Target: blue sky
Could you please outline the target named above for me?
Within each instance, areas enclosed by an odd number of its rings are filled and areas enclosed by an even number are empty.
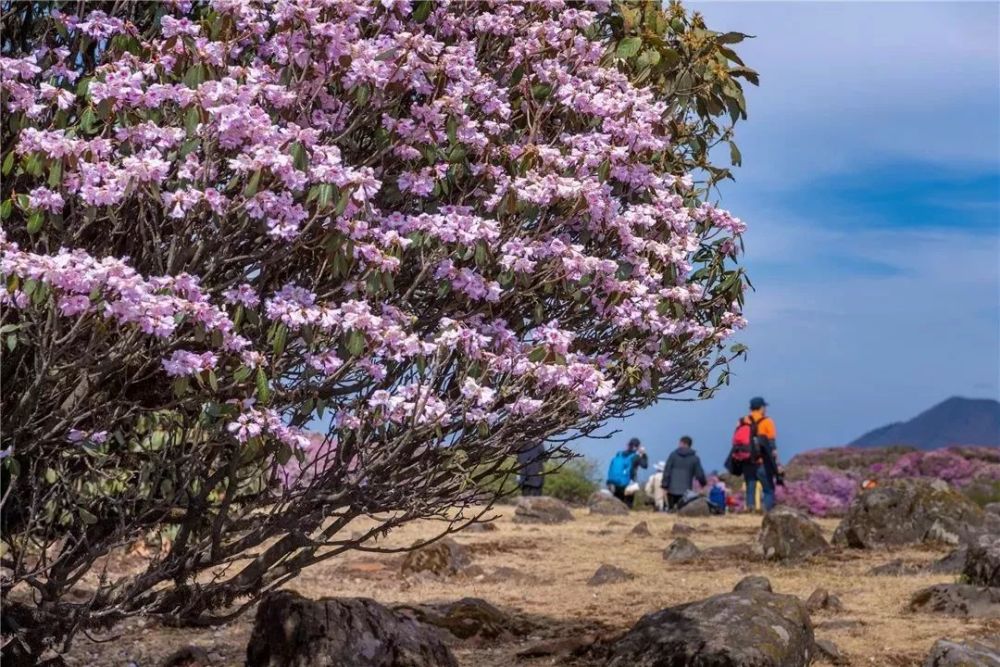
[[[611,425],[622,431],[612,439],[581,442],[578,450],[604,463],[629,436],[641,437],[655,461],[666,457],[681,434],[691,434],[707,468],[721,467],[734,425],[752,395],[766,396],[777,423],[782,458],[812,447],[842,444],[878,425],[908,418],[952,395],[1000,398],[1000,5],[993,3],[931,3],[704,2],[688,4],[704,14],[710,28],[756,35],[738,49],[747,64],[761,72],[761,87],[748,91],[749,119],[737,132],[744,162],[735,182],[723,188],[723,204],[749,223],[745,263],[756,291],[748,297],[749,327],[740,338],[751,348],[748,362],[736,365],[732,384],[711,401],[689,403],[666,402]]]

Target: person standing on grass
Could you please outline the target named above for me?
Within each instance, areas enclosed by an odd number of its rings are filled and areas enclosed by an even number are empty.
[[[521,496],[541,496],[544,482],[544,463],[546,456],[546,451],[541,442],[527,445],[518,452],[518,480]]]
[[[750,427],[751,447],[751,458],[744,464],[742,471],[746,486],[747,511],[770,511],[775,506],[775,486],[782,473],[776,442],[776,428],[773,419],[767,415],[767,402],[761,397],[753,397],[750,402],[750,414],[743,418],[743,422]],[[758,499],[758,486],[761,491]]]
[[[638,468],[648,469],[648,458],[645,449],[637,438],[632,438],[625,449],[617,453],[610,463],[606,481],[609,491],[617,498],[622,501],[631,509],[634,502],[634,493],[626,494],[626,489],[632,484],[636,482]]]
[[[668,457],[661,484],[662,488],[666,491],[668,510],[673,510],[677,508],[685,493],[693,489],[693,484],[696,479],[702,486],[707,486],[707,480],[699,457],[693,450],[693,440],[688,436],[682,436],[679,441],[678,446]]]

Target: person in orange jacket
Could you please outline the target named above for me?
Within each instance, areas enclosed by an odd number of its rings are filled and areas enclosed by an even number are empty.
[[[750,402],[750,414],[743,418],[754,424],[756,450],[760,452],[756,459],[743,466],[743,474],[746,485],[747,509],[762,509],[769,512],[775,506],[775,487],[782,473],[776,442],[776,429],[773,419],[767,416],[767,402],[761,397],[753,397]],[[757,484],[760,484],[763,508],[757,506]]]

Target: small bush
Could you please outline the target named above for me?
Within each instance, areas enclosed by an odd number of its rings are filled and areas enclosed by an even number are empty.
[[[598,470],[596,462],[587,458],[577,458],[564,462],[556,463],[550,462],[547,466],[543,489],[545,495],[551,496],[572,504],[585,504],[588,498],[598,487]]]

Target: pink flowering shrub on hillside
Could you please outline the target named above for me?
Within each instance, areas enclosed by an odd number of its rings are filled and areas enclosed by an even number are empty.
[[[285,0],[269,2],[173,2],[89,6],[85,3],[15,3],[5,20],[0,79],[3,124],[0,258],[5,481],[5,557],[12,583],[35,587],[35,602],[6,603],[31,651],[78,630],[137,614],[214,623],[321,559],[361,545],[402,522],[423,517],[448,518],[446,531],[463,525],[484,481],[503,471],[519,447],[566,432],[582,437],[612,418],[678,392],[706,397],[727,380],[726,366],[742,349],[725,343],[745,323],[741,313],[745,280],[736,264],[744,223],[704,198],[708,185],[728,176],[707,154],[746,113],[738,77],[757,80],[731,50],[740,33],[715,34],[678,6],[549,1],[458,3]],[[104,555],[166,524],[177,531],[171,547],[143,572],[111,577],[85,602],[65,594]],[[378,512],[381,523],[368,534],[348,539],[340,532],[353,518]],[[196,574],[219,566],[222,574],[190,584]]]

